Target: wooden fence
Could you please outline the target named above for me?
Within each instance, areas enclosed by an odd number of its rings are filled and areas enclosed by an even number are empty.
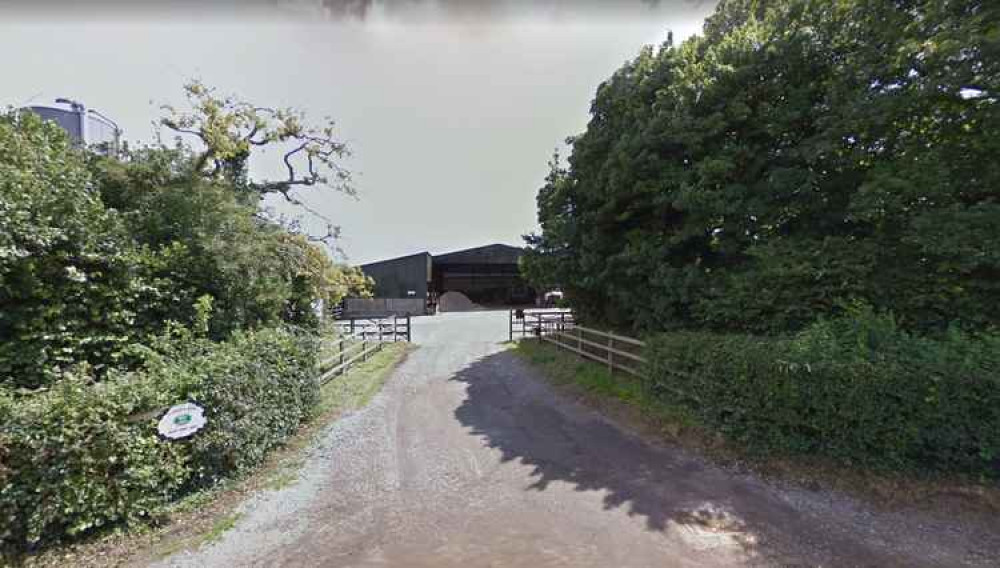
[[[639,378],[645,378],[641,367],[647,362],[640,354],[645,344],[640,340],[580,326],[575,326],[570,329],[557,329],[540,335],[539,339],[575,353],[581,356],[606,365],[610,372],[623,371]]]
[[[326,358],[319,363],[318,369],[321,373],[319,380],[321,384],[325,384],[336,376],[345,374],[354,364],[365,361],[370,357],[381,350],[385,343],[395,342],[397,339],[371,339],[362,334],[344,335],[327,343]]]
[[[645,344],[640,340],[577,325],[571,311],[567,310],[511,310],[509,318],[509,339],[532,337],[547,342],[584,357],[606,365],[610,372],[622,371],[644,379],[642,368],[646,361],[641,354]]]
[[[394,316],[386,318],[353,318],[335,321],[333,325],[342,334],[350,336],[358,336],[363,338],[381,341],[405,341],[410,342],[412,338],[411,316],[399,317]]]
[[[572,312],[568,310],[548,309],[532,309],[522,310],[509,310],[509,338],[512,342],[515,338],[532,337],[538,337],[557,330],[565,330],[574,327],[575,323]]]

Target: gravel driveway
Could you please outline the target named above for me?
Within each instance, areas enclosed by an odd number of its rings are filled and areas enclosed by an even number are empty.
[[[652,446],[624,432],[592,412],[560,398],[502,345],[507,333],[506,312],[446,314],[414,320],[414,341],[421,346],[403,363],[369,407],[331,425],[312,450],[297,484],[257,495],[242,506],[242,519],[214,545],[166,558],[158,566],[415,566],[619,567],[632,566],[997,566],[1000,543],[996,531],[910,513],[875,513],[844,497],[772,486],[753,478],[723,471],[675,449]]]

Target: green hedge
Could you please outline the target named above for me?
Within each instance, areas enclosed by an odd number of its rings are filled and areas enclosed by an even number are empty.
[[[84,367],[66,376],[47,392],[18,397],[0,388],[0,543],[6,554],[22,552],[44,543],[71,538],[103,526],[141,522],[155,516],[159,508],[181,494],[257,464],[299,426],[315,408],[320,393],[315,370],[315,339],[285,329],[267,329],[249,333],[238,333],[224,344],[184,337],[168,340],[142,354],[148,362],[141,372],[111,376],[97,383]],[[133,422],[127,418],[185,401],[196,402],[206,408],[207,427],[188,441],[167,442],[157,438],[156,425],[158,414]]]
[[[792,338],[781,339],[701,333],[670,333],[652,337],[647,345],[652,392],[690,407],[706,424],[754,451],[783,454],[815,454],[876,468],[899,470],[956,472],[1000,478],[1000,335],[970,335],[954,330],[935,338],[913,336],[901,330],[892,317],[862,309],[842,318],[818,322]]]

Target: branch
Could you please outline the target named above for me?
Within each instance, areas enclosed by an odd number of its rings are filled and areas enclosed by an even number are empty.
[[[204,137],[202,133],[198,131],[187,129],[180,127],[177,123],[170,119],[165,118],[161,120],[161,124],[176,132],[181,133],[193,135],[204,141]]]
[[[298,207],[310,215],[328,222],[326,217],[303,202],[294,192],[298,188],[324,185],[352,196],[357,196],[352,184],[350,172],[335,162],[349,153],[346,145],[335,138],[334,121],[327,116],[320,124],[308,125],[304,114],[297,110],[256,106],[231,96],[221,97],[214,90],[195,81],[186,86],[190,110],[178,112],[171,105],[161,107],[170,114],[159,122],[176,133],[197,137],[207,149],[195,159],[195,173],[214,179],[220,176],[234,176],[233,181],[257,194],[261,200],[269,193],[278,193],[289,203]],[[277,180],[253,180],[248,178],[249,148],[272,146],[289,149],[281,156],[287,175]],[[326,241],[337,232],[328,230],[327,235],[315,238]],[[230,165],[247,167],[229,169]]]
[[[291,161],[292,156],[304,150],[308,147],[308,142],[304,142],[296,148],[284,154],[283,160],[286,166],[288,173],[288,182],[292,182],[295,181],[295,174],[294,167]]]
[[[326,221],[326,234],[313,234],[304,229],[300,219],[288,219],[284,215],[278,216],[274,215],[271,210],[256,212],[253,217],[264,223],[278,225],[291,234],[303,236],[308,242],[320,242],[327,246],[332,252],[344,253],[335,243],[341,236],[341,228],[333,224],[324,216],[307,206],[302,206],[308,211]]]
[[[197,173],[202,172],[214,153],[210,150],[206,150],[206,151],[200,154],[199,155],[195,163],[194,170]],[[219,169],[219,165],[217,163],[211,175],[213,177],[216,175]]]

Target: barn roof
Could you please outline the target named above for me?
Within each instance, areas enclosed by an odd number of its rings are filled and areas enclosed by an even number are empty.
[[[433,255],[433,263],[438,264],[517,264],[518,260],[524,253],[524,249],[504,244],[492,244],[438,255]]]
[[[398,257],[359,265],[361,269],[370,268],[396,263],[416,257],[426,256],[430,256],[428,252],[422,252]]]

